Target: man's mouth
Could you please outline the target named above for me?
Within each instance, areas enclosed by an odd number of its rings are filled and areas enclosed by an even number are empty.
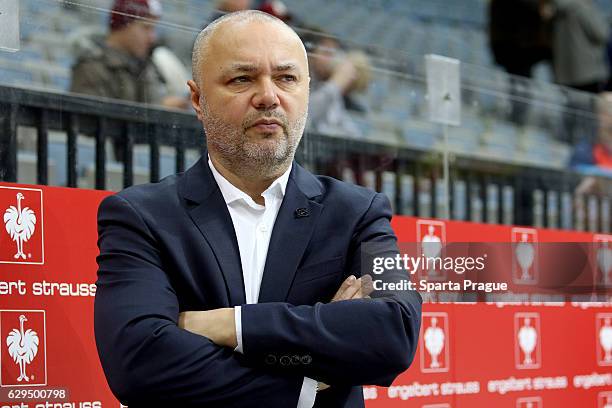
[[[279,128],[283,128],[281,122],[275,119],[269,118],[271,119],[259,119],[250,126],[261,132],[276,132]]]

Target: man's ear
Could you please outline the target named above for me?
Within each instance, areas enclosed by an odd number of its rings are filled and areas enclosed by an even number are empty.
[[[187,84],[190,90],[190,98],[191,104],[193,108],[196,113],[198,120],[202,121],[203,117],[202,116],[202,110],[200,104],[200,100],[201,94],[198,86],[194,80],[188,80]]]

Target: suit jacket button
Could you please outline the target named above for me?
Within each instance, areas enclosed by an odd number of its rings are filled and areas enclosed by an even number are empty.
[[[309,355],[305,355],[301,357],[301,360],[302,364],[307,365],[311,363],[312,361],[312,357]]]
[[[291,356],[291,364],[294,365],[299,365],[301,362],[300,356],[298,355],[295,355]]]
[[[291,364],[291,359],[288,355],[284,355],[280,357],[280,364],[284,366],[287,366]]]
[[[276,364],[277,360],[276,356],[272,355],[274,354],[268,354],[265,359],[265,363],[269,365],[273,365]]]

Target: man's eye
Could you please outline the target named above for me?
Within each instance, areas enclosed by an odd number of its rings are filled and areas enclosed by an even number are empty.
[[[246,76],[241,76],[239,77],[234,78],[229,82],[233,83],[237,83],[238,84],[242,83],[246,83],[250,81],[250,78]]]
[[[293,82],[297,81],[297,80],[296,76],[292,75],[283,75],[281,78],[282,81],[287,82]]]

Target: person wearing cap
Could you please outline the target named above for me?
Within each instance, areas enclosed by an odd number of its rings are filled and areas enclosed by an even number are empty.
[[[72,69],[72,79],[70,88],[72,92],[176,108],[186,108],[186,99],[168,94],[163,77],[153,64],[150,57],[156,41],[155,24],[161,16],[162,9],[159,0],[115,0],[109,19],[109,33],[105,36],[83,36],[76,45],[76,61]]]

